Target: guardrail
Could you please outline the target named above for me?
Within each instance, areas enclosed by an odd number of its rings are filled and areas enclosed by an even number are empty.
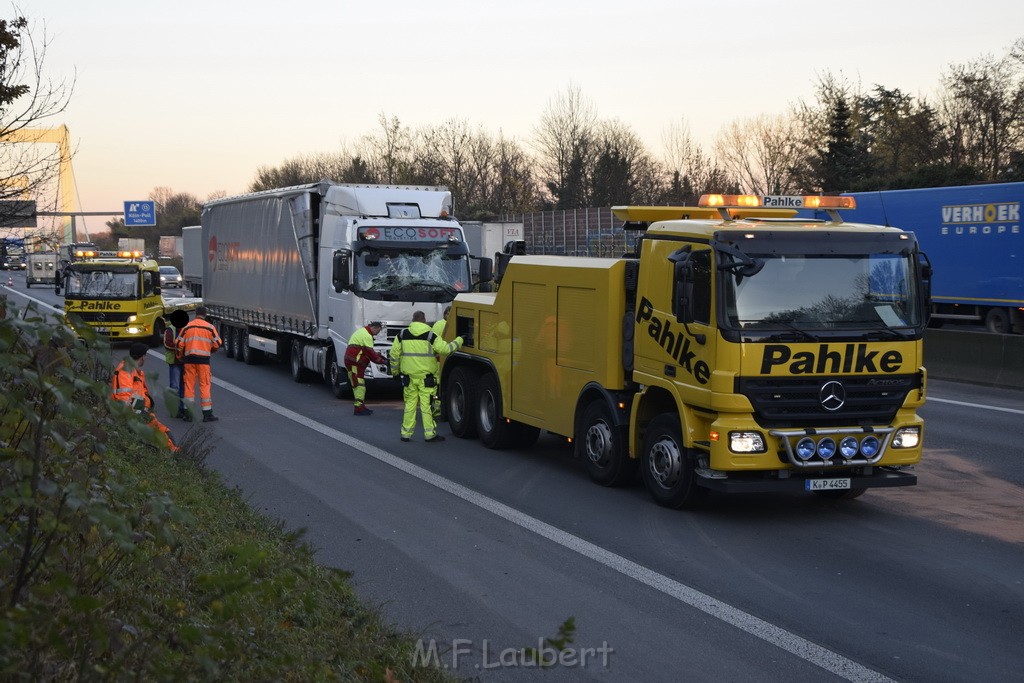
[[[928,329],[924,338],[924,364],[931,378],[953,380],[1020,390],[1024,390],[1024,335],[1013,335],[938,329]]]

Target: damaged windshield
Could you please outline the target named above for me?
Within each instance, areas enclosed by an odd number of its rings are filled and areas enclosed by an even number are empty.
[[[912,261],[907,255],[881,253],[866,255],[757,255],[764,265],[760,272],[747,278],[726,270],[723,277],[728,325],[735,329],[834,329],[916,327],[922,323]]]
[[[138,298],[138,272],[120,272],[105,270],[73,270],[67,273],[65,296],[73,298],[96,298],[129,299]]]
[[[429,250],[364,250],[358,253],[355,262],[355,290],[372,298],[395,299],[402,297],[412,300],[425,298],[448,301],[457,294],[468,290],[471,283],[468,262],[465,256],[447,256],[445,247]]]

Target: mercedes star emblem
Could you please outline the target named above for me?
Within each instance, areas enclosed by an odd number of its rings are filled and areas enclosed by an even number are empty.
[[[823,384],[819,392],[819,399],[820,403],[825,410],[832,412],[839,410],[845,404],[846,396],[846,390],[842,383],[838,381],[832,380]]]

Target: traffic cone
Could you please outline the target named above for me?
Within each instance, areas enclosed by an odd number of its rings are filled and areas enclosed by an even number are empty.
[[[8,278],[7,285],[8,286],[13,286],[13,279],[10,275]]]

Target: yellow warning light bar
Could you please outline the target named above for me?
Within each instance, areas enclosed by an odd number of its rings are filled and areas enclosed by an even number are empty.
[[[134,250],[136,251],[119,251],[117,254],[118,257],[123,258],[140,258],[144,255],[142,251]]]
[[[98,252],[90,250],[77,250],[75,253],[76,258],[95,258]]]
[[[611,208],[614,216],[628,224],[647,224],[661,221],[691,219],[698,220],[706,220],[717,219],[721,217],[719,208],[684,206],[616,206]],[[795,216],[797,212],[795,209],[753,208],[730,207],[726,209],[732,219],[747,218],[789,218]]]
[[[856,209],[856,202],[853,197],[843,196],[830,196],[808,195],[793,196],[787,195],[769,195],[763,196],[749,195],[704,194],[697,204],[702,207],[720,207],[724,208],[741,207],[747,208],[752,207],[796,209],[822,209],[826,210],[851,209]]]

